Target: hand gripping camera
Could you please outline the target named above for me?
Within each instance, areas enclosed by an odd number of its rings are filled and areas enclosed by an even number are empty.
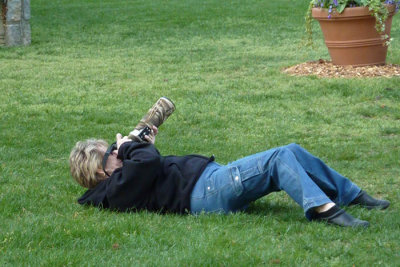
[[[140,142],[149,142],[145,139],[145,135],[149,135],[153,134],[152,131],[152,125],[159,127],[175,110],[175,106],[173,102],[169,99],[165,97],[161,97],[140,121],[134,129],[128,136],[132,140]],[[107,176],[111,176],[106,172],[106,166],[107,160],[109,156],[112,151],[118,149],[115,141],[106,151],[102,161],[102,167],[104,172]]]
[[[129,133],[128,137],[135,141],[144,142],[148,141],[144,138],[146,134],[147,135],[152,134],[152,126],[159,127],[175,110],[175,106],[173,102],[169,99],[165,97],[161,97],[149,110],[143,117],[134,129],[133,131]]]

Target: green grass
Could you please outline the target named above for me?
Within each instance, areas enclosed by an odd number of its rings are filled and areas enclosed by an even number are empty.
[[[311,60],[329,57],[317,25],[314,26],[316,48],[312,49],[303,46],[303,17],[309,1],[267,1],[251,0],[241,1],[195,0],[147,1],[66,1],[32,0],[32,46],[0,49],[0,265],[60,266],[65,265],[104,265],[137,266],[216,265],[239,266],[264,265],[345,266],[400,265],[399,179],[400,167],[400,78],[324,79],[313,77],[291,77],[280,72],[284,67]],[[248,212],[228,216],[212,215],[195,216],[161,215],[148,213],[122,214],[79,206],[75,201],[84,191],[70,177],[67,162],[70,150],[76,141],[92,137],[101,137],[111,142],[117,132],[128,133],[145,112],[161,96],[168,96],[177,104],[177,110],[160,129],[157,145],[162,154],[184,155],[188,153],[215,154],[218,161],[224,163],[271,147],[297,142],[318,156],[372,194],[389,199],[393,203],[387,211],[369,211],[357,208],[348,208],[349,213],[371,222],[371,227],[364,231],[340,228],[307,222],[300,208],[283,193],[272,194],[254,203]],[[400,20],[398,15],[393,19],[392,36],[394,40],[388,56],[388,63],[400,64]]]

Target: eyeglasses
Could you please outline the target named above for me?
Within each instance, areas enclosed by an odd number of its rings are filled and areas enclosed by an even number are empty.
[[[109,175],[108,173],[105,169],[108,158],[111,153],[115,150],[117,150],[117,145],[114,141],[114,143],[110,145],[104,155],[102,162],[102,168],[105,174],[109,177],[110,177],[110,173]]]

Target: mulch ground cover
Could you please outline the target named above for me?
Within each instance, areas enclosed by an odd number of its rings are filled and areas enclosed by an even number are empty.
[[[391,77],[400,76],[400,65],[389,64],[378,66],[341,66],[335,65],[330,61],[319,59],[320,60],[307,62],[303,63],[283,69],[283,72],[295,76],[300,76],[315,75],[319,77],[336,78],[343,78],[366,77]]]

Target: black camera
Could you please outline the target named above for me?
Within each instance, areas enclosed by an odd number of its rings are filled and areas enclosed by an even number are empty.
[[[138,137],[142,140],[141,141],[147,142],[147,140],[145,138],[146,135],[148,135],[153,131],[150,129],[151,128],[147,126],[141,130],[137,136]]]

